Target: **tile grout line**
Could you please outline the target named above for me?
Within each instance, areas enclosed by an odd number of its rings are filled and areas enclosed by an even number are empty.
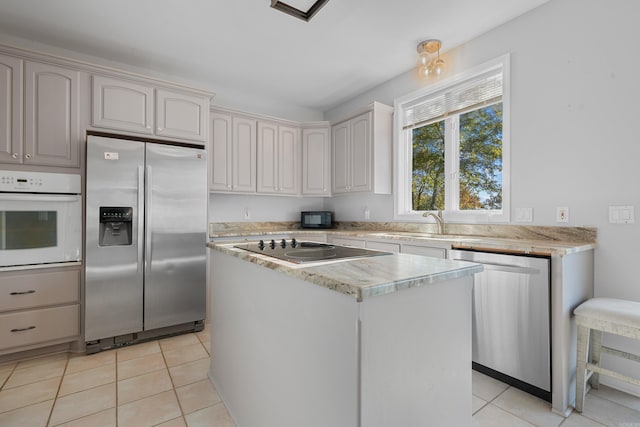
[[[186,419],[182,405],[179,398],[177,394],[177,390],[170,370],[169,369],[162,345],[159,344],[160,349],[163,359],[165,365],[172,385],[172,389],[174,392],[174,394],[180,410],[182,420],[184,421],[185,425],[188,425]]]
[[[55,409],[58,397],[64,377],[68,368],[68,367],[70,360],[68,352],[67,354],[65,366],[63,370],[62,375],[60,378],[60,381],[57,388],[56,393],[53,399],[53,401],[45,426],[49,426],[50,424],[54,409]]]

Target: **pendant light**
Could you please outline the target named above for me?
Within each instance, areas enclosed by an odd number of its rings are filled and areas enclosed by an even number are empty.
[[[440,75],[444,69],[444,61],[440,58],[439,53],[441,46],[441,40],[430,39],[419,43],[417,47],[418,57],[418,71],[420,76],[424,78]],[[434,52],[437,54],[435,58],[433,56]]]

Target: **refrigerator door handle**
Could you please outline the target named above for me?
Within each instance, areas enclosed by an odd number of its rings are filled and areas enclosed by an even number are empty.
[[[149,223],[150,219],[148,213],[152,212],[152,191],[153,187],[152,178],[152,167],[148,165],[146,167],[146,180],[145,203],[145,272],[149,272],[151,268],[152,258],[151,224]]]
[[[144,262],[143,256],[144,250],[144,208],[144,167],[141,165],[137,166],[138,171],[137,204],[137,256],[138,274],[141,276],[143,272]]]

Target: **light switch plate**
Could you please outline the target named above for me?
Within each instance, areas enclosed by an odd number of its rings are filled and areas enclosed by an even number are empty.
[[[533,220],[533,208],[516,208],[515,213],[515,221],[518,222],[532,222]]]
[[[635,222],[634,213],[634,206],[609,206],[609,223],[628,224],[632,224]]]

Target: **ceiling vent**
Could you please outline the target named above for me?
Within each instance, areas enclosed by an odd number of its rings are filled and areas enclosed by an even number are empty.
[[[275,0],[271,0],[271,7],[282,12],[308,22],[329,0],[318,0],[313,3],[306,11],[301,10],[291,5],[281,1]],[[306,3],[303,1],[298,1],[298,3]],[[306,4],[310,3],[307,0]]]

